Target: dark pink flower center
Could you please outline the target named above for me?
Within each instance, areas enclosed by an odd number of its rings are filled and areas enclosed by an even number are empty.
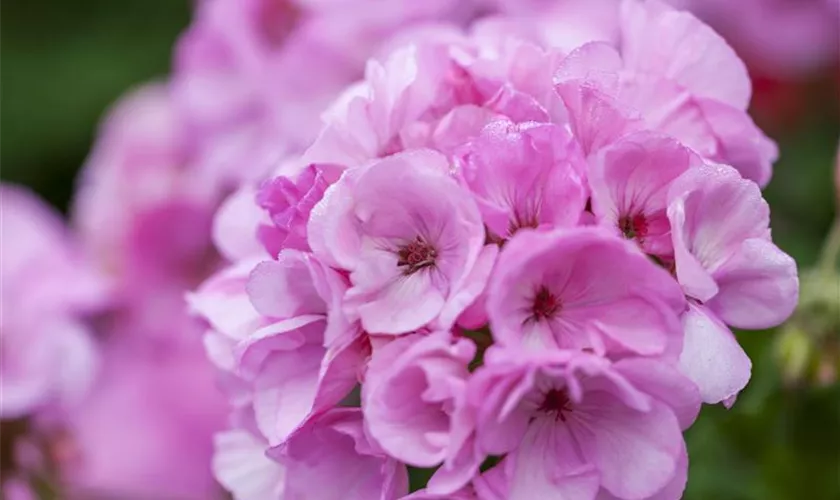
[[[545,286],[541,286],[534,297],[532,308],[532,320],[537,321],[544,319],[551,319],[561,310],[562,306],[561,301],[549,290]]]
[[[623,235],[628,239],[641,239],[647,236],[649,229],[647,219],[643,213],[638,213],[631,216],[626,215],[619,218],[618,225]]]
[[[398,260],[397,265],[402,268],[403,274],[408,275],[412,274],[422,269],[434,266],[438,254],[436,248],[425,240],[422,236],[417,236],[415,239],[400,247],[397,252]]]
[[[538,410],[540,412],[550,414],[554,414],[555,418],[565,422],[566,420],[565,413],[571,412],[571,402],[567,394],[564,390],[552,389],[545,394],[544,399]]]
[[[510,221],[508,231],[510,236],[512,236],[521,229],[526,228],[536,228],[540,225],[536,214],[529,214],[523,215],[517,212],[512,220]]]

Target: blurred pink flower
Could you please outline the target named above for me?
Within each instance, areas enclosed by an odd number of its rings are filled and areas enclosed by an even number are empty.
[[[197,337],[190,344],[155,346],[143,339],[118,337],[109,340],[103,350],[103,368],[89,396],[77,409],[66,416],[68,435],[73,447],[72,459],[60,470],[70,490],[92,495],[125,498],[177,498],[202,500],[217,497],[221,491],[211,472],[212,433],[224,426],[226,403],[219,393]]]
[[[99,354],[85,317],[102,310],[107,303],[107,284],[87,259],[56,212],[23,188],[0,185],[0,215],[2,222],[0,273],[0,307],[3,311],[0,320],[0,374],[0,416],[4,419],[24,417],[56,407],[63,408],[77,404],[84,396],[97,372]]]
[[[678,6],[689,9],[723,35],[757,73],[776,76],[782,79],[799,79],[831,66],[836,66],[840,55],[840,32],[837,28],[840,17],[840,3],[836,0],[789,1],[775,0],[740,0],[736,2],[725,0],[671,0]]]

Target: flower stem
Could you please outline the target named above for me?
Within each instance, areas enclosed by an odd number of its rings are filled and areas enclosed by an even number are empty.
[[[837,266],[840,255],[840,213],[838,213],[830,229],[823,246],[819,262],[819,268],[826,272],[834,272]]]

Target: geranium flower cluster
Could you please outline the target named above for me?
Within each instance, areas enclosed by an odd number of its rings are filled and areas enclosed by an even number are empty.
[[[207,281],[190,298],[191,306],[213,326],[204,341],[234,408],[231,429],[217,436],[214,472],[237,499],[556,498],[680,498],[687,478],[687,458],[682,432],[693,423],[702,403],[731,405],[750,378],[750,361],[729,328],[763,329],[783,322],[797,304],[798,282],[795,262],[771,242],[768,207],[759,190],[769,179],[777,151],[746,114],[751,86],[744,66],[725,41],[694,17],[660,3],[627,0],[617,12],[619,31],[614,41],[584,43],[570,49],[553,44],[546,34],[563,30],[528,30],[529,24],[505,18],[482,20],[467,31],[444,27],[426,30],[367,66],[364,80],[348,88],[324,115],[324,127],[303,155],[289,157],[256,190],[245,189],[220,213],[219,242],[237,262]],[[434,469],[426,487],[409,495],[406,467]]]

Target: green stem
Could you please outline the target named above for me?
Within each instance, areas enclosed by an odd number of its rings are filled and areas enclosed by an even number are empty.
[[[838,263],[838,257],[840,257],[840,213],[837,214],[824,243],[819,262],[819,268],[826,272],[834,272]]]

